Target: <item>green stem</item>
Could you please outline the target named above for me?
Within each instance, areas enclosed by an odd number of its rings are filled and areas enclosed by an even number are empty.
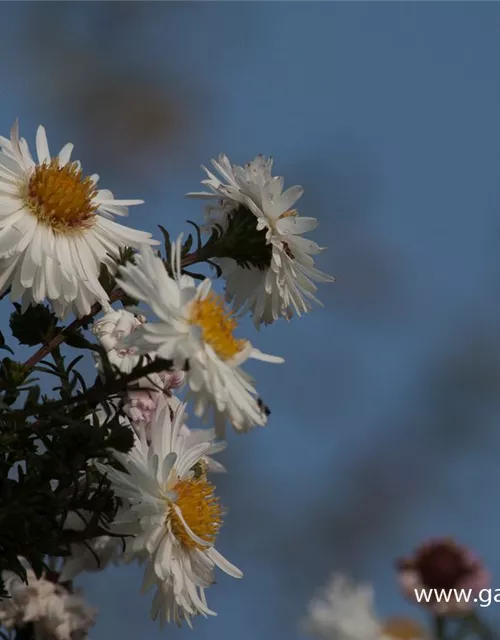
[[[433,623],[435,640],[446,640],[446,633],[445,629],[446,625],[446,620],[443,616],[437,615],[434,618]]]
[[[69,378],[67,374],[65,365],[64,364],[64,358],[61,353],[60,346],[58,345],[52,350],[51,354],[56,365],[61,383],[60,394],[62,399],[68,401],[71,397],[71,386]]]

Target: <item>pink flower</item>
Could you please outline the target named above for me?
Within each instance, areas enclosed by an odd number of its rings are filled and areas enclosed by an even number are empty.
[[[146,438],[150,440],[150,433],[151,423],[155,414],[158,402],[161,395],[166,396],[172,415],[175,411],[179,402],[172,394],[171,390],[180,387],[184,380],[184,372],[179,372],[163,371],[165,372],[155,373],[141,379],[134,385],[139,388],[127,390],[127,398],[123,408],[124,413],[129,417],[132,426],[138,435],[144,430],[146,433]]]
[[[464,546],[460,545],[450,538],[437,538],[428,541],[420,546],[412,556],[403,559],[397,562],[400,586],[403,592],[409,599],[416,601],[415,591],[422,590],[452,591],[447,603],[443,597],[439,603],[434,593],[430,595],[430,602],[421,601],[420,604],[429,608],[437,615],[448,615],[468,613],[473,607],[473,599],[481,590],[490,587],[490,575],[476,555]],[[472,591],[467,603],[464,598],[453,597],[453,590],[461,590]]]

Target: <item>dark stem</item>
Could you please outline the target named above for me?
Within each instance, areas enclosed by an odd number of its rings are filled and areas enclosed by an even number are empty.
[[[91,312],[87,315],[76,319],[71,323],[67,327],[39,349],[23,364],[30,369],[34,366],[52,352],[52,351],[66,340],[67,335],[73,332],[77,329],[89,323],[97,313],[101,311],[102,307],[100,303],[96,303],[91,307]],[[117,290],[110,295],[110,304],[119,300],[124,295],[122,291]]]
[[[434,636],[436,640],[446,640],[445,625],[446,627],[446,620],[443,616],[435,615],[433,622],[434,632]]]

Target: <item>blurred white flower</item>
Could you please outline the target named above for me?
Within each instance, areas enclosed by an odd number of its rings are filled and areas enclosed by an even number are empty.
[[[0,624],[9,629],[22,626],[29,623],[34,623],[36,640],[83,640],[95,622],[96,610],[88,606],[82,596],[76,593],[71,593],[60,584],[49,581],[43,577],[38,579],[25,560],[21,560],[27,571],[27,584],[13,572],[4,571],[2,575],[9,598],[0,598]]]
[[[379,640],[381,633],[380,624],[374,612],[373,593],[373,587],[366,585],[356,585],[347,578],[339,575],[333,575],[327,585],[322,592],[312,599],[309,605],[308,617],[304,623],[305,629],[310,633],[326,640]]]
[[[218,258],[226,283],[226,294],[236,310],[252,312],[255,325],[270,324],[280,317],[291,318],[295,312],[298,316],[311,310],[310,300],[320,304],[314,294],[317,288],[312,281],[331,282],[334,278],[316,269],[312,257],[323,250],[314,242],[301,236],[317,227],[317,219],[310,217],[301,217],[296,210],[291,208],[304,192],[301,186],[292,186],[283,192],[283,178],[271,176],[273,160],[258,156],[244,167],[231,164],[226,155],[222,154],[211,162],[221,178],[205,168],[208,178],[202,182],[210,191],[187,195],[204,199],[217,199],[218,203],[207,208],[208,229],[218,225],[227,231],[232,226],[239,229],[240,241],[235,243],[234,256]]]
[[[46,298],[50,301],[55,313],[62,319],[70,309],[79,317],[89,313],[93,302],[108,304],[109,297],[98,280],[101,264],[105,263],[110,271],[114,272],[120,248],[128,246],[136,248],[142,244],[157,244],[151,234],[122,226],[112,220],[113,215],[124,216],[128,213],[127,206],[141,204],[143,200],[116,200],[110,190],[97,190],[98,175],[83,177],[80,162],[70,161],[73,144],[67,143],[54,158],[50,156],[45,129],[40,125],[36,135],[37,162],[33,159],[25,139],[19,137],[17,122],[12,128],[10,140],[0,136],[0,294],[11,286],[11,299],[22,299],[23,310],[31,303],[40,303]]]
[[[326,586],[309,603],[307,618],[303,622],[303,627],[306,632],[324,640],[425,640],[427,634],[420,626],[411,619],[403,617],[394,617],[381,622],[374,610],[374,591],[371,585],[355,583],[343,575],[333,574]]]
[[[135,555],[146,564],[143,586],[144,592],[156,585],[157,591],[153,602],[152,619],[159,617],[162,627],[165,622],[174,621],[179,624],[185,621],[191,626],[191,617],[198,615],[216,615],[208,608],[204,592],[213,582],[213,572],[216,566],[235,578],[242,577],[241,572],[224,558],[213,546],[222,523],[222,508],[214,493],[215,488],[207,479],[204,458],[223,449],[224,443],[214,443],[211,438],[213,434],[207,431],[193,439],[183,430],[184,418],[184,405],[180,405],[172,421],[169,407],[164,398],[160,398],[152,429],[152,440],[149,445],[144,434],[136,439],[134,448],[127,454],[116,453],[116,458],[128,472],[121,472],[109,466],[97,465],[100,470],[107,475],[117,496],[125,502],[112,526],[112,532],[133,537],[126,537],[127,554]]]
[[[96,320],[92,326],[92,332],[98,339],[101,345],[106,351],[110,364],[116,367],[121,372],[126,374],[131,372],[135,366],[139,363],[140,358],[135,347],[123,347],[119,342],[146,322],[146,318],[139,314],[134,314],[124,309],[116,310],[112,309],[105,313],[102,318]],[[95,354],[96,365],[100,372],[102,372],[102,366],[100,356]]]
[[[110,563],[117,564],[122,559],[124,543],[120,537],[104,535],[86,541],[86,544],[70,544],[71,555],[64,558],[59,578],[60,582],[66,582],[72,580],[83,571],[92,572],[103,571]],[[64,530],[79,531],[84,530],[90,520],[91,516],[90,512],[69,512],[64,525]]]
[[[139,353],[155,355],[172,361],[176,370],[186,369],[186,381],[191,396],[194,400],[194,410],[197,417],[206,416],[213,409],[215,425],[219,435],[223,435],[226,418],[237,431],[247,431],[254,425],[265,426],[267,415],[257,397],[256,391],[250,378],[241,370],[240,365],[250,358],[281,364],[283,359],[261,353],[245,340],[235,338],[233,334],[237,323],[226,310],[221,299],[211,291],[211,281],[207,279],[197,286],[192,278],[181,274],[180,258],[181,238],[172,248],[172,268],[175,278],[169,276],[161,259],[155,256],[149,247],[144,246],[134,263],[121,267],[117,283],[129,295],[148,304],[158,318],[158,322],[148,322],[125,338],[121,343],[126,347],[137,348]]]

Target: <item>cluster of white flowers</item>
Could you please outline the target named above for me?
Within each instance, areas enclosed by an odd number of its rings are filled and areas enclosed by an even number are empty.
[[[34,624],[36,638],[51,640],[85,640],[89,630],[95,623],[96,610],[88,606],[82,597],[76,593],[71,593],[62,585],[49,580],[44,577],[38,578],[28,564],[25,559],[20,559],[27,572],[27,582],[23,581],[17,574],[7,571],[3,572],[2,576],[8,596],[0,599],[0,623],[8,629],[23,627],[30,623]]]
[[[128,206],[140,204],[141,200],[116,200],[109,190],[97,190],[98,175],[84,176],[79,162],[70,161],[72,144],[65,145],[56,157],[51,157],[44,128],[39,126],[36,137],[37,162],[14,125],[10,139],[0,138],[0,295],[10,288],[12,301],[21,300],[23,309],[46,300],[60,319],[72,312],[79,318],[105,311],[92,328],[113,369],[125,376],[142,364],[169,361],[169,369],[139,378],[113,406],[120,414],[120,420],[134,427],[134,446],[128,454],[115,453],[124,470],[96,463],[98,470],[107,476],[122,504],[107,533],[86,545],[74,544],[62,568],[61,580],[73,579],[80,571],[101,569],[120,558],[145,562],[144,589],[156,588],[152,610],[153,619],[190,623],[195,615],[215,615],[207,604],[205,591],[214,581],[215,567],[238,579],[243,574],[216,550],[215,543],[224,513],[207,473],[225,469],[211,457],[226,446],[221,440],[229,423],[238,434],[266,424],[269,412],[242,366],[250,359],[280,364],[284,359],[262,353],[247,340],[235,337],[236,313],[251,312],[256,327],[308,312],[316,298],[314,281],[330,282],[334,279],[315,268],[313,257],[323,249],[302,235],[316,227],[316,218],[302,217],[292,207],[302,195],[302,188],[295,186],[283,191],[283,179],[271,175],[272,161],[260,156],[244,167],[232,165],[224,154],[212,163],[223,181],[207,170],[208,178],[202,182],[210,191],[188,195],[218,200],[207,207],[205,231],[212,232],[206,246],[217,247],[209,258],[220,267],[226,290],[226,301],[215,293],[210,277],[198,283],[184,272],[182,236],[171,245],[169,265],[150,247],[159,243],[148,234],[115,223],[112,216],[126,216]],[[121,291],[140,302],[141,309],[112,309],[110,295],[98,280],[104,263]],[[185,387],[185,401],[192,401],[195,416],[211,422],[213,428],[191,430],[186,424],[185,405],[174,393]],[[69,514],[65,529],[84,529],[91,514]],[[128,247],[138,250],[132,261],[117,267],[120,251]],[[98,354],[95,361],[100,376],[105,380],[107,368]],[[19,615],[26,621],[28,607]],[[15,622],[4,616],[5,625]]]

